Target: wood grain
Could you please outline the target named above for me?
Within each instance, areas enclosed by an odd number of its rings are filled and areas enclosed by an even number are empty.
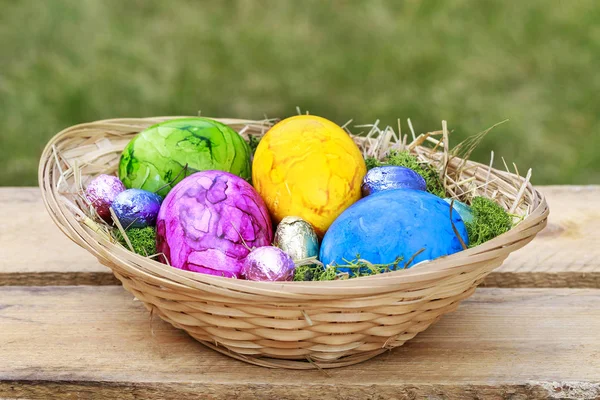
[[[529,245],[510,255],[501,267],[488,276],[484,285],[498,287],[561,287],[600,288],[600,186],[548,186],[540,188],[547,198],[550,208],[549,225]]]
[[[0,398],[98,398],[117,397],[125,399],[144,398],[178,399],[189,395],[214,399],[239,398],[285,399],[340,398],[448,398],[452,399],[487,398],[599,398],[600,392],[600,289],[480,289],[454,313],[446,316],[436,325],[402,347],[359,365],[324,372],[318,371],[294,372],[261,368],[234,360],[207,349],[183,333],[156,319],[152,320],[146,310],[119,286],[60,287],[0,287]]]
[[[109,269],[103,266],[89,253],[72,242],[54,225],[43,204],[38,188],[0,188],[0,286],[11,285],[30,285],[34,286],[53,285],[113,285],[119,283]]]
[[[600,186],[548,186],[540,188],[548,198],[551,210],[548,227],[531,243],[509,257],[503,266],[488,276],[483,285],[491,287],[547,287],[600,288]],[[108,269],[99,264],[95,258],[71,242],[54,226],[43,205],[38,188],[0,188],[0,285],[105,285],[119,284]]]

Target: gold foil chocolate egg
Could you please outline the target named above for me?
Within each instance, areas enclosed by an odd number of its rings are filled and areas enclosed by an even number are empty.
[[[311,257],[316,257],[319,253],[319,245],[318,238],[314,230],[310,224],[301,218],[294,216],[287,216],[281,221],[276,230],[273,244],[291,256],[294,261],[302,260]]]

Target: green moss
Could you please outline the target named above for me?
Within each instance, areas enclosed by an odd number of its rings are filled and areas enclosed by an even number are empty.
[[[324,281],[335,280],[337,275],[335,267],[324,267],[321,265],[312,264],[314,265],[301,265],[296,267],[294,275],[294,281]]]
[[[392,165],[403,166],[412,169],[424,178],[427,186],[427,191],[437,196],[442,198],[446,197],[446,193],[438,172],[434,168],[427,164],[421,162],[413,155],[406,151],[401,152],[395,151],[391,151],[385,164]]]
[[[362,261],[359,256],[357,260],[351,261],[344,265],[329,266],[325,267],[318,265],[305,265],[297,266],[295,270],[294,281],[327,281],[339,279],[347,279],[384,273],[404,269],[405,265],[401,263],[403,257],[398,257],[393,263],[387,264],[373,264]]]
[[[506,210],[492,200],[484,197],[474,197],[471,203],[471,207],[474,218],[472,222],[465,224],[467,229],[469,241],[469,247],[474,247],[494,238],[510,230],[512,226],[511,218]]]
[[[369,157],[365,159],[365,163],[367,168],[367,170],[371,170],[371,169],[382,165],[382,163],[375,158],[373,157]]]
[[[367,158],[365,161],[368,170],[380,166],[389,165],[406,167],[413,170],[423,177],[426,183],[428,192],[442,198],[447,196],[438,172],[434,168],[427,164],[420,162],[417,157],[411,154],[407,151],[391,151],[383,162],[380,162],[376,159],[372,157]]]
[[[145,256],[148,256],[156,254],[156,232],[154,227],[146,227],[144,228],[132,228],[126,231],[127,236],[132,244],[135,253]],[[128,249],[129,247],[125,239],[117,228],[115,231],[115,238]]]
[[[252,155],[253,154],[255,153],[259,143],[261,139],[258,137],[249,135],[249,138],[248,143],[251,150]]]

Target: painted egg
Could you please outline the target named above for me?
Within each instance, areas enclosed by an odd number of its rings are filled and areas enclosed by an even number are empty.
[[[139,188],[157,193],[164,196],[181,180],[197,171],[210,170],[223,170],[249,180],[251,176],[251,154],[249,146],[237,132],[222,123],[206,118],[184,118],[164,122],[150,127],[139,134],[127,145],[122,154],[119,167],[119,176],[127,188]]]
[[[155,225],[157,217],[162,201],[162,197],[154,193],[139,189],[127,189],[118,195],[112,203],[112,207],[120,223],[124,229],[137,228],[142,228]]]
[[[120,193],[126,190],[126,188],[122,182],[115,176],[103,174],[94,178],[87,187],[85,191],[85,195],[87,199],[97,212],[98,216],[108,223],[112,223],[112,219],[110,211],[111,204]]]
[[[247,280],[258,281],[293,281],[295,266],[294,262],[289,255],[277,247],[269,246],[264,246],[252,250],[243,263],[242,274]]]
[[[398,189],[412,189],[426,191],[426,182],[418,173],[409,168],[398,166],[380,166],[372,169],[368,171],[363,181],[361,188],[363,197],[385,190]]]
[[[300,115],[283,120],[270,129],[259,143],[253,161],[253,182],[276,222],[280,221],[287,216],[298,216],[312,225],[318,235],[322,236],[333,221],[341,212],[361,197],[360,186],[367,170],[361,152],[346,132],[336,124],[323,118],[309,115]]]
[[[462,218],[465,223],[470,223],[473,221],[474,217],[470,206],[469,206],[464,203],[454,199],[453,208]],[[449,204],[451,204],[453,200],[449,198],[445,198],[444,201],[445,201]]]
[[[458,212],[453,214],[450,222],[450,206],[443,199],[424,191],[409,189],[397,189],[379,192],[364,198],[349,208],[338,217],[327,232],[321,244],[320,259],[325,265],[344,265],[358,257],[376,264],[392,264],[401,256],[404,263],[410,262],[410,266],[425,260],[430,260],[455,253],[463,249],[460,241],[453,230],[452,223],[467,246],[468,244],[467,230]]]
[[[240,177],[223,171],[203,171],[186,178],[173,188],[164,201],[159,212],[157,224],[157,250],[165,255],[172,266],[181,269],[228,277],[240,277],[243,262],[252,247],[270,246],[273,237],[272,226],[265,204],[253,187]]]
[[[279,224],[276,230],[274,238],[274,246],[278,247],[291,256],[294,261],[302,260],[311,257],[317,257],[319,253],[319,245],[318,238],[313,228],[309,223],[298,217],[293,216],[289,216],[284,218]]]

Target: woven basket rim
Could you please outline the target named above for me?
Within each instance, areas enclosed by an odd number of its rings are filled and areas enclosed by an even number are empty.
[[[527,182],[526,187],[532,197],[532,209],[522,221],[507,232],[481,245],[433,260],[421,263],[416,267],[380,274],[343,280],[292,282],[259,282],[215,276],[177,269],[131,252],[118,244],[112,243],[94,235],[70,214],[66,206],[59,201],[61,195],[51,184],[51,164],[54,160],[53,146],[74,130],[95,126],[99,124],[124,124],[145,126],[150,122],[156,123],[175,118],[189,118],[189,116],[169,116],[167,117],[107,119],[75,125],[62,130],[49,141],[42,154],[39,166],[39,184],[45,206],[55,223],[67,236],[99,258],[121,266],[128,264],[128,272],[139,275],[152,276],[155,281],[171,286],[177,286],[182,290],[188,289],[195,290],[198,286],[220,288],[230,291],[297,301],[308,296],[312,299],[319,295],[328,299],[341,299],[360,295],[373,296],[394,291],[396,287],[408,284],[412,282],[434,281],[442,279],[458,268],[467,268],[469,264],[477,262],[477,256],[485,253],[486,258],[490,257],[490,252],[497,252],[498,256],[506,258],[510,252],[524,246],[521,242],[524,236],[534,236],[546,225],[549,209],[544,195]],[[235,125],[242,125],[260,122],[251,120],[227,118],[213,118],[222,122]],[[522,178],[514,174],[492,168],[492,172],[501,177]],[[486,168],[488,166],[468,161]],[[141,268],[139,263],[144,264],[146,268]],[[510,246],[517,243],[514,249]]]

